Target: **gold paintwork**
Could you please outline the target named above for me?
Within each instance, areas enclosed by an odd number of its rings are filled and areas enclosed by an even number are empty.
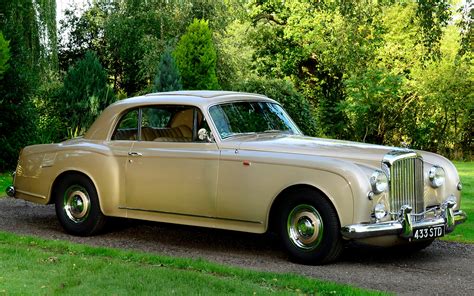
[[[52,193],[55,182],[62,174],[74,171],[83,173],[91,179],[97,190],[101,209],[105,215],[261,233],[267,231],[271,207],[276,198],[286,189],[292,186],[310,186],[318,189],[330,200],[337,212],[341,226],[358,223],[372,222],[371,214],[376,203],[380,201],[386,202],[386,192],[375,196],[370,201],[367,196],[371,189],[369,178],[373,171],[381,168],[381,161],[389,151],[404,149],[398,148],[335,140],[306,137],[301,135],[281,135],[271,134],[236,137],[221,140],[208,113],[209,106],[224,102],[253,100],[275,102],[261,95],[230,92],[202,91],[184,92],[152,94],[120,101],[108,107],[98,118],[83,137],[56,144],[25,146],[20,156],[15,178],[16,197],[42,204],[52,203]],[[157,142],[110,140],[122,113],[130,109],[142,106],[161,105],[187,105],[199,108],[209,125],[216,142]],[[443,157],[432,153],[417,151],[423,156],[425,176],[425,205],[439,204],[450,195],[454,195],[457,202],[456,210],[460,208],[460,193],[456,187],[460,179],[453,164]],[[442,166],[447,174],[445,184],[436,190],[430,187],[427,173],[433,164]]]

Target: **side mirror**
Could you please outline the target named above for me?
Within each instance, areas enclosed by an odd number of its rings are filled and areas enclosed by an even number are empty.
[[[198,130],[198,139],[202,141],[213,142],[214,138],[213,140],[212,134],[211,134],[204,128],[202,128]]]

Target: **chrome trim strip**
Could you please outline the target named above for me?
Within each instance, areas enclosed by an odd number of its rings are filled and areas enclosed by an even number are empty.
[[[142,209],[138,208],[122,207],[117,207],[120,209],[130,210],[137,211],[147,212],[164,214],[182,216],[211,219],[223,220],[241,222],[257,224],[263,224],[262,222],[256,221],[241,220],[237,219],[223,218],[200,215],[188,214],[169,212],[165,211],[151,210]]]
[[[342,236],[348,239],[358,239],[388,235],[399,235],[403,237],[404,231],[403,221],[390,221],[386,222],[369,224],[358,224],[348,225],[341,228],[341,232]],[[419,228],[440,225],[440,224],[447,225],[446,217],[437,217],[435,218],[425,218],[424,220],[412,222],[412,231]],[[463,211],[460,210],[453,212],[454,221],[456,226],[466,221],[467,217]],[[453,231],[454,227],[450,229],[446,226],[446,233]]]
[[[21,190],[16,190],[16,193],[18,193],[30,196],[35,198],[46,199],[46,197],[41,195],[25,191]]]

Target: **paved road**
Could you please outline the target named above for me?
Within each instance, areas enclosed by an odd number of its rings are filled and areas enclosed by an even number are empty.
[[[339,261],[333,264],[324,266],[309,266],[294,264],[288,261],[277,240],[270,235],[258,235],[235,232],[130,220],[119,224],[107,233],[99,236],[82,238],[65,234],[56,219],[53,206],[42,206],[10,198],[1,198],[0,203],[0,230],[48,238],[65,240],[92,245],[131,249],[173,256],[197,258],[204,258],[210,261],[259,270],[278,272],[293,272],[308,276],[367,288],[394,292],[401,295],[474,295],[474,245],[442,242],[435,242],[427,249],[414,255],[407,255],[385,250],[355,246],[348,247]]]

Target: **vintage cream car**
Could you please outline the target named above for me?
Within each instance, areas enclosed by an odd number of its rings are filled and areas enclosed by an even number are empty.
[[[13,185],[7,189],[10,196],[42,204],[54,203],[59,221],[67,232],[76,235],[94,235],[102,229],[107,217],[122,217],[259,233],[275,229],[292,259],[305,263],[324,263],[337,259],[346,241],[355,240],[368,244],[385,246],[405,244],[419,250],[450,231],[467,218],[460,208],[461,181],[453,164],[445,158],[436,154],[399,148],[308,137],[303,135],[278,102],[261,95],[218,91],[184,91],[152,94],[119,101],[106,108],[83,137],[56,144],[27,146],[20,154]]]

